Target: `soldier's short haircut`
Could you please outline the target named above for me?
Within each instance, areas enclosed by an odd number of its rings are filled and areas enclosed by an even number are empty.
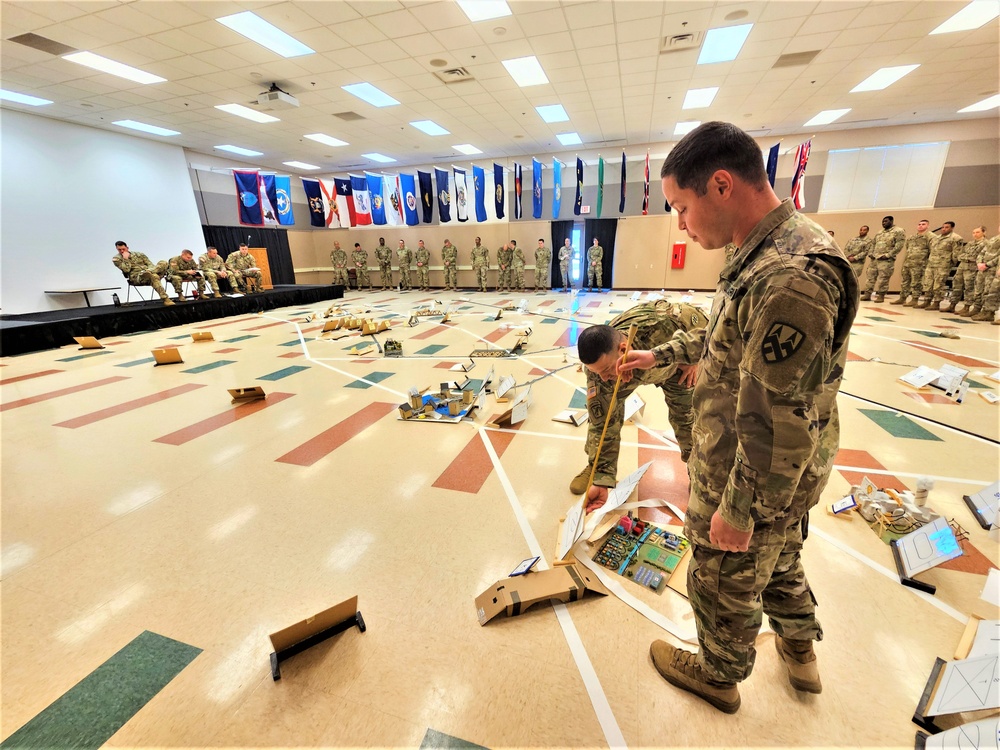
[[[928,223],[930,223],[928,219],[925,218],[920,220],[919,219],[918,223],[922,222],[930,224]]]
[[[511,244],[516,246],[516,240],[511,239],[510,242]]]
[[[384,243],[385,238],[384,237],[380,237],[379,239],[380,243]]]
[[[545,240],[543,238],[539,238],[538,240],[539,242],[543,242],[543,244]]]
[[[871,228],[867,225],[862,225],[861,229],[869,229]]]
[[[245,243],[240,242],[239,247],[240,248],[248,247],[249,246]]]
[[[758,189],[763,189],[768,181],[760,149],[756,142],[744,131],[732,124],[718,121],[712,121],[700,125],[684,137],[672,150],[664,162],[660,174],[661,178],[673,177],[680,189],[691,189],[698,195],[706,195],[709,178],[718,170],[728,171]]]
[[[941,225],[949,225],[953,230],[955,226],[955,221],[946,221]]]
[[[894,221],[894,217],[890,215],[888,215],[883,217],[883,220],[888,219],[891,221]]]
[[[181,255],[188,254],[193,256],[193,252],[189,249],[184,249],[181,251]]]
[[[586,329],[579,335],[577,343],[578,349],[578,355],[582,363],[586,365],[592,365],[603,356],[615,350],[622,335],[619,331],[608,325],[597,325]]]
[[[481,239],[478,235],[477,237],[475,237],[476,242],[477,241],[481,241]]]
[[[361,248],[360,243],[356,242],[354,245],[355,248]]]
[[[128,247],[126,242],[122,241],[118,240],[120,241],[116,241],[115,246],[118,247]]]
[[[987,231],[987,230],[984,224],[979,226],[975,228],[978,229],[985,234]]]
[[[214,250],[217,248],[214,246],[207,246],[206,249],[206,251]]]

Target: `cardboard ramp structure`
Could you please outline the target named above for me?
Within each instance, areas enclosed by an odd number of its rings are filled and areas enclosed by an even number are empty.
[[[366,631],[366,625],[361,613],[357,608],[358,596],[353,597],[268,636],[274,650],[270,655],[272,679],[276,681],[280,679],[280,663],[297,654],[337,634],[356,626],[362,633]]]
[[[480,624],[484,625],[503,612],[509,617],[517,616],[536,604],[547,601],[557,601],[565,603],[580,600],[588,591],[605,597],[609,592],[590,571],[572,564],[541,571],[532,571],[525,574],[500,580],[477,597],[475,603]]]

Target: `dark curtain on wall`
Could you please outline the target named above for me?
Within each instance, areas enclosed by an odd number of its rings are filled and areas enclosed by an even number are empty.
[[[558,258],[559,251],[564,245],[566,238],[572,240],[572,233],[575,221],[570,220],[565,220],[561,221],[551,221],[552,242],[551,244],[552,252],[550,287],[554,288],[558,288],[562,286],[562,281]]]
[[[585,223],[585,243],[587,248],[592,246],[594,237],[598,238],[598,244],[604,249],[602,264],[602,281],[605,288],[613,288],[612,270],[618,219],[613,218],[605,219],[587,219]],[[586,284],[586,276],[583,283]]]
[[[272,283],[276,285],[295,285],[294,271],[286,229],[233,226],[218,226],[202,225],[206,244],[217,248],[220,256],[226,258],[232,253],[238,251],[240,243],[246,243],[250,248],[259,247],[266,248]]]

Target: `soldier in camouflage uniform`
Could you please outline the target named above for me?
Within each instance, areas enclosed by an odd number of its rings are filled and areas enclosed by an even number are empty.
[[[510,291],[511,283],[511,268],[513,253],[509,243],[505,243],[497,250],[498,277],[497,292]]]
[[[418,240],[418,247],[415,253],[414,259],[417,265],[418,288],[422,291],[429,291],[429,270],[430,254],[428,249],[426,248],[423,240]]]
[[[670,341],[676,331],[693,331],[704,328],[708,321],[704,313],[691,305],[660,300],[640,304],[615,317],[609,324],[587,328],[580,335],[577,343],[579,356],[587,371],[588,433],[585,448],[589,464],[570,483],[570,491],[577,495],[585,493],[597,447],[607,416],[616,376],[615,365],[625,350],[630,325],[638,326],[632,348],[648,350]],[[687,461],[691,451],[692,401],[693,386],[680,383],[676,373],[662,367],[637,372],[629,382],[621,384],[604,441],[594,479],[594,486],[612,488],[617,484],[617,469],[625,402],[635,389],[644,384],[657,385],[661,389],[668,408],[668,416],[681,452],[682,461]]]
[[[956,258],[959,262],[952,284],[951,307],[956,312],[960,313],[967,309],[971,309],[974,301],[977,270],[977,260],[986,243],[985,226],[974,227],[972,240],[962,246],[958,251]]]
[[[858,306],[857,280],[846,258],[820,226],[796,211],[790,200],[780,201],[769,186],[757,142],[730,123],[709,122],[697,127],[674,147],[661,170],[664,195],[677,212],[680,228],[706,248],[719,248],[731,240],[741,248],[721,277],[708,324],[701,337],[686,334],[650,351],[633,350],[620,370],[625,376],[635,368],[666,367],[700,358],[694,393],[693,449],[688,464],[691,490],[684,530],[693,545],[687,588],[696,619],[700,650],[695,654],[656,640],[650,648],[654,666],[667,681],[705,700],[723,712],[734,713],[741,705],[737,683],[749,677],[755,658],[755,641],[765,612],[776,634],[775,644],[793,687],[799,691],[822,692],[812,641],[823,637],[800,557],[803,517],[817,502],[831,472],[840,437],[836,400],[846,361],[848,337]],[[735,236],[736,228],[755,223],[748,236]]]
[[[253,280],[254,292],[263,292],[263,280],[261,272],[256,266],[256,261],[253,255],[248,252],[248,245],[241,243],[238,250],[227,257],[226,262],[227,266],[241,283],[248,295],[251,291],[249,280]]]
[[[442,250],[442,255],[444,270],[444,284],[445,290],[453,290],[457,291],[457,278],[458,252],[456,246],[455,248],[446,237]]]
[[[349,287],[349,278],[347,268],[348,257],[345,251],[341,249],[339,241],[334,241],[334,248],[331,252],[330,257],[331,264],[334,269],[334,274],[332,284]]]
[[[545,246],[544,239],[538,239],[538,246],[535,251],[535,278],[534,291],[549,289],[551,281],[551,250]]]
[[[896,257],[902,249],[905,241],[905,233],[903,229],[893,225],[894,216],[885,216],[882,221],[883,230],[876,235],[870,255],[870,260],[865,288],[859,299],[877,302],[882,302],[888,289],[889,280],[893,272]]]
[[[375,251],[376,258],[379,265],[380,278],[382,286],[380,290],[384,291],[392,287],[392,276],[391,267],[392,253],[391,249],[386,246],[384,238],[380,237],[378,246]]]
[[[925,308],[937,311],[945,293],[944,287],[961,246],[961,239],[954,231],[954,222],[945,222],[936,233],[932,233],[930,240],[930,252],[923,280],[923,293],[914,308]]]
[[[511,240],[512,250],[512,276],[514,291],[524,292],[524,276],[525,258],[523,250],[517,247],[516,240]]]
[[[1000,271],[1000,233],[984,242],[980,254],[977,259],[977,272],[975,292],[973,307],[962,312],[962,316],[967,316],[975,320],[983,321],[992,319],[994,324],[1000,324],[995,318],[998,305],[1000,301],[1000,281],[997,276]]]
[[[367,251],[363,250],[360,243],[355,243],[352,253],[352,260],[355,266],[357,283],[359,291],[366,284],[371,292],[373,289],[368,267],[368,255]]]
[[[132,286],[151,286],[167,307],[175,304],[168,296],[161,283],[160,279],[167,271],[167,264],[163,261],[154,266],[148,257],[142,253],[130,251],[125,241],[117,241],[116,246],[117,255],[113,258],[113,264],[117,267]]]
[[[397,259],[400,275],[400,289],[404,291],[411,289],[410,266],[413,259],[412,252],[406,246],[403,240],[399,240],[397,252]]]
[[[566,238],[563,247],[558,250],[558,258],[562,282],[562,287],[559,291],[566,291],[572,287],[569,274],[569,270],[570,262],[575,249],[571,246],[569,238]]]
[[[224,261],[214,246],[209,246],[205,255],[199,257],[199,268],[212,290],[214,296],[222,296],[217,282],[219,278],[227,279],[230,285],[232,294],[239,293],[239,288],[235,274],[227,269]]]
[[[596,291],[600,292],[603,285],[603,249],[598,243],[598,238],[594,237],[592,246],[587,251],[587,289],[588,293],[594,286],[595,277],[596,279]]]
[[[192,297],[201,297],[205,292],[205,280],[200,271],[198,263],[194,259],[192,251],[184,249],[179,256],[171,257],[168,263],[170,281],[177,295],[178,301],[184,301],[183,290],[183,282],[188,281],[195,283],[196,287],[196,294]]]
[[[475,245],[471,252],[471,259],[472,265],[480,291],[484,292],[488,291],[487,286],[487,280],[489,265],[489,253],[487,249],[481,245],[481,237],[475,237]]]
[[[890,304],[899,305],[914,306],[921,295],[922,289],[922,281],[930,251],[930,240],[934,235],[928,231],[929,223],[927,219],[918,221],[916,234],[909,236],[904,243],[905,255],[901,270],[901,289],[899,297]]]
[[[843,250],[855,273],[856,277],[860,278],[863,271],[865,260],[870,253],[873,242],[872,238],[868,236],[870,228],[866,225],[862,225],[859,230],[859,235],[855,238],[850,239]]]

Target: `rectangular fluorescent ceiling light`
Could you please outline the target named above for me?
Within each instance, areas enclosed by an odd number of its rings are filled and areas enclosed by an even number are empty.
[[[370,153],[362,154],[363,157],[376,162],[383,163],[388,163],[395,162],[395,159],[376,152]]]
[[[220,23],[255,42],[286,58],[295,57],[315,53],[312,49],[250,11],[239,13],[215,19]]]
[[[910,65],[885,67],[878,70],[851,90],[851,93],[870,91],[883,90],[920,66],[918,64]]]
[[[340,87],[342,89],[374,106],[379,107],[398,105],[399,101],[369,83],[359,83]]]
[[[932,35],[977,29],[1000,15],[1000,2],[996,0],[974,0],[929,33]]]
[[[687,91],[682,107],[682,109],[689,109],[702,108],[710,106],[716,95],[719,89],[718,87],[709,87],[711,88],[693,89]]]
[[[63,59],[106,73],[120,77],[142,84],[165,82],[167,79],[95,54],[90,52],[83,51],[73,53],[63,56]]]
[[[700,52],[697,64],[706,64],[731,61],[736,59],[754,24],[745,24],[735,26],[710,29],[707,33]]]
[[[304,135],[304,137],[332,147],[339,147],[349,145],[348,143],[330,136],[320,133],[310,134]]]
[[[263,152],[256,151],[232,145],[218,145],[213,148],[236,154],[246,156],[258,156],[263,155]]]
[[[5,100],[32,106],[40,106],[54,103],[50,100],[44,99],[7,90],[0,89],[0,100]]]
[[[171,136],[180,135],[179,131],[175,131],[168,129],[136,121],[132,120],[122,120],[113,122],[113,124],[119,126],[141,131],[156,135],[165,136]]]
[[[513,15],[505,0],[457,0],[457,3],[472,22],[492,19]]]
[[[463,154],[468,155],[480,154],[483,153],[481,150],[470,144],[459,144],[457,145],[453,145],[453,148]]]
[[[678,122],[675,127],[674,131],[674,135],[681,136],[685,135],[698,127],[701,123],[701,121],[688,121],[684,122]]]
[[[449,134],[451,133],[431,120],[425,120],[423,121],[415,121],[408,123],[412,126],[431,136],[437,136]]]
[[[520,87],[525,87],[544,84],[549,82],[536,56],[525,57],[502,61],[508,72]]]
[[[847,109],[825,110],[820,112],[804,124],[804,127],[823,125],[829,124],[837,120],[844,115],[852,110],[848,107]]]
[[[974,104],[957,111],[960,113],[986,111],[1000,106],[1000,94],[990,97]]]
[[[545,123],[551,123],[568,121],[569,117],[562,105],[557,104],[553,105],[535,106],[536,110]]]
[[[321,167],[314,165],[298,161],[288,161],[282,163],[285,165],[294,168],[304,170],[317,170]]]
[[[274,117],[250,108],[237,104],[228,104],[224,105],[216,105],[216,109],[260,123],[279,122],[279,118]]]
[[[571,132],[567,133],[561,133],[556,135],[561,144],[565,146],[582,144],[582,140],[577,132]]]

